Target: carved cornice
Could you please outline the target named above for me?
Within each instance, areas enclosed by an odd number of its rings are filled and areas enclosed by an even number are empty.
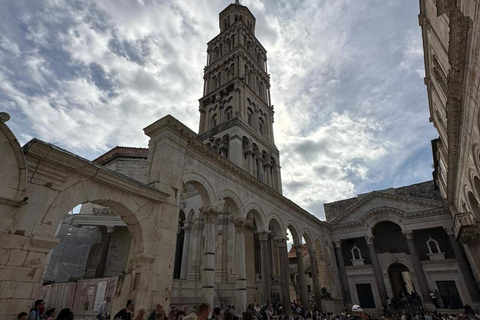
[[[448,58],[450,66],[447,78],[447,104],[448,124],[447,128],[448,144],[448,150],[447,191],[447,198],[451,203],[455,202],[457,190],[458,161],[460,152],[461,126],[462,111],[466,93],[469,92],[465,89],[467,65],[469,53],[467,49],[469,45],[469,32],[472,24],[470,18],[462,13],[459,9],[452,6],[451,1],[449,1],[449,26],[450,28],[449,37]]]
[[[377,191],[373,191],[365,197],[358,201],[354,203],[330,221],[328,222],[332,224],[337,224],[348,217],[353,213],[373,199],[378,198],[400,201],[418,204],[435,207],[426,211],[436,210],[440,210],[444,211],[443,202],[438,200],[431,200],[422,198],[405,196],[401,195],[393,194],[389,194]],[[386,210],[386,209],[400,213],[403,215],[403,211],[401,211],[395,208],[383,207],[374,209],[375,210]],[[418,213],[412,213],[406,215],[413,215]],[[436,206],[439,209],[435,209]]]
[[[142,183],[134,179],[114,171],[101,166],[52,144],[36,139],[32,139],[22,148],[25,155],[29,159],[28,166],[29,170],[35,170],[33,178],[38,174],[52,182],[63,183],[68,175],[68,171],[78,174],[103,184],[124,192],[155,201],[165,201],[170,195],[151,186]]]

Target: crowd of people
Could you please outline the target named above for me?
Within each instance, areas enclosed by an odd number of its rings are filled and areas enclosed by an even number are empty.
[[[371,320],[375,319],[388,320],[466,320],[471,319],[480,320],[480,312],[474,310],[467,304],[460,313],[452,308],[452,312],[448,314],[444,313],[430,312],[425,311],[415,296],[407,297],[402,302],[385,300],[383,315],[368,315],[359,305],[355,305],[350,309],[346,309],[340,313],[325,313],[315,307],[311,308],[306,308],[294,302],[291,303],[291,311],[288,315],[284,309],[281,301],[268,302],[262,305],[256,304],[250,304],[245,312],[238,314],[234,305],[226,306],[222,305],[212,308],[204,302],[198,306],[193,306],[187,315],[187,305],[182,308],[172,307],[170,311],[166,312],[161,304],[157,304],[156,308],[150,312],[143,306],[135,309],[133,302],[129,300],[124,308],[111,316],[110,311],[110,300],[109,296],[101,304],[97,311],[96,319],[102,320],[208,320],[316,320]],[[45,302],[37,299],[29,313],[23,312],[18,315],[17,320],[74,320],[74,313],[68,308],[63,309],[58,312],[54,307],[45,311]],[[406,306],[410,307],[402,310]]]

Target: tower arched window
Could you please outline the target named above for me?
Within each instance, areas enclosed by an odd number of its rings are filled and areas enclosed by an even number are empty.
[[[249,107],[247,110],[247,119],[248,123],[252,128],[253,126],[253,112]]]
[[[217,114],[214,114],[211,119],[211,126],[212,128],[216,126],[217,126]]]
[[[262,136],[264,136],[265,132],[265,124],[262,118],[259,118],[259,131]]]
[[[225,112],[225,117],[226,121],[231,120],[233,117],[233,109],[230,105],[229,108],[228,106]]]
[[[212,78],[212,88],[213,90],[217,88],[218,87],[217,84],[217,78],[218,77],[214,76]]]

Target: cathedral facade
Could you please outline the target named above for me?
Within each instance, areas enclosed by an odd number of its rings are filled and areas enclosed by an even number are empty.
[[[240,314],[248,304],[280,300],[289,313],[291,299],[309,308],[315,305],[325,311],[338,312],[346,305],[361,304],[368,312],[380,312],[389,299],[416,292],[429,310],[442,309],[448,305],[480,307],[478,288],[478,244],[471,240],[477,232],[474,201],[469,194],[477,195],[475,175],[465,197],[450,198],[448,183],[442,186],[443,168],[453,151],[434,141],[434,154],[439,155],[434,182],[372,192],[325,205],[327,221],[321,221],[282,195],[280,156],[273,135],[274,110],[271,102],[266,50],[255,37],[256,20],[248,8],[236,1],[219,14],[220,33],[207,44],[207,64],[204,70],[204,90],[199,102],[200,121],[198,135],[172,116],[166,116],[145,128],[144,133],[150,138],[148,148],[116,147],[93,161],[89,161],[51,144],[35,139],[21,147],[6,124],[10,117],[2,112],[0,119],[0,175],[0,317],[7,318],[27,309],[35,298],[43,298],[55,308],[56,300],[45,295],[43,284],[60,287],[69,275],[62,271],[75,266],[75,278],[92,279],[87,285],[75,285],[70,303],[74,312],[95,314],[94,302],[107,294],[112,294],[115,310],[131,298],[136,305],[152,308],[159,302],[165,307],[208,303],[212,305],[235,305]],[[422,31],[445,36],[449,25],[455,41],[444,42],[443,48],[461,44],[464,17],[474,7],[450,5],[461,1],[420,0]],[[448,70],[444,51],[439,61],[428,62],[436,81],[445,80],[445,107],[450,108],[448,93],[455,94],[455,72],[443,78],[437,64],[444,63],[443,71]],[[71,233],[89,247],[81,259],[67,263]],[[448,26],[435,33],[425,27],[426,21],[435,19]],[[478,164],[470,152],[463,164],[478,173]],[[478,105],[472,102],[466,115],[478,114]],[[478,132],[473,132],[470,149],[478,142]],[[82,208],[79,214],[65,215],[80,204]],[[477,28],[472,17],[465,26]],[[431,106],[433,93],[428,86]],[[440,139],[451,139],[440,132]],[[441,299],[431,299],[433,292]]]

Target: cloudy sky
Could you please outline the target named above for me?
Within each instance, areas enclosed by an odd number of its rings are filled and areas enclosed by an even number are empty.
[[[430,140],[437,136],[430,122],[425,89],[421,32],[417,17],[419,10],[417,0],[243,0],[257,18],[257,36],[267,50],[272,84],[272,101],[275,106],[275,138],[280,151],[284,194],[320,218],[324,217],[322,204],[374,190],[406,185],[431,179],[432,161]],[[91,160],[116,145],[147,146],[147,138],[141,130],[158,118],[171,114],[194,130],[198,129],[198,103],[203,87],[203,69],[206,59],[206,43],[218,34],[218,13],[233,1],[219,0],[76,0],[70,1],[54,0],[28,1],[3,1],[0,10],[0,111],[9,112],[12,118],[8,124],[23,144],[35,137],[58,145]]]

